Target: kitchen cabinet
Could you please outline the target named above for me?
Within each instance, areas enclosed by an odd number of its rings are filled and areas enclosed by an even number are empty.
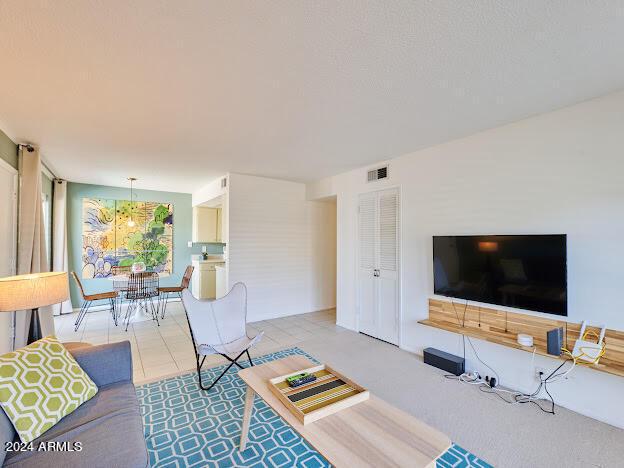
[[[217,281],[217,277],[216,266],[223,266],[225,262],[196,260],[192,262],[195,268],[192,280],[192,290],[195,297],[199,299],[214,299],[217,295],[216,287]]]
[[[192,241],[196,243],[207,243],[222,242],[222,212],[221,208],[217,208],[197,206],[193,208]]]
[[[216,270],[216,299],[224,296],[228,293],[227,284],[227,275],[226,271],[225,264],[217,264],[215,268]]]

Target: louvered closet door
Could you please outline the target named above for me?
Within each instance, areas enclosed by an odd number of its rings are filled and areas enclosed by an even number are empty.
[[[361,195],[359,201],[359,276],[359,331],[376,337],[377,331],[377,302],[375,269],[378,255],[377,250],[377,218],[377,197],[375,193]]]
[[[399,233],[398,229],[399,211],[399,198],[397,190],[378,192],[378,230],[379,234],[378,247],[379,256],[378,261],[377,293],[378,309],[377,317],[378,323],[378,337],[383,340],[398,345],[399,328],[398,311],[398,272],[399,250]]]
[[[399,329],[398,324],[399,298],[399,194],[397,189],[360,195],[359,205],[359,331],[394,344],[398,344]]]

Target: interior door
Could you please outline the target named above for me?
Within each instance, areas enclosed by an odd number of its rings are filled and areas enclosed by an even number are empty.
[[[375,193],[361,195],[359,201],[359,263],[358,267],[359,311],[359,331],[377,337],[377,305],[376,282],[377,240],[377,197]]]
[[[394,344],[398,344],[399,332],[399,308],[398,293],[399,233],[398,227],[399,215],[399,197],[398,190],[394,189],[378,193],[378,235],[377,290],[377,304],[378,338]]]
[[[358,274],[359,298],[359,331],[394,344],[398,344],[399,337],[399,189],[392,189],[383,191],[361,194],[359,201],[359,266]]]

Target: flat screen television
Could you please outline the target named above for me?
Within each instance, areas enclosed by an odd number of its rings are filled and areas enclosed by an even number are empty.
[[[434,292],[438,295],[559,315],[567,316],[567,280],[566,235],[485,235],[483,236],[433,236],[433,249]]]

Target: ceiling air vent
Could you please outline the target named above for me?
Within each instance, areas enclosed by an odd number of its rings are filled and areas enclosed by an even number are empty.
[[[370,182],[376,181],[382,179],[386,179],[388,176],[388,166],[385,166],[380,168],[368,171],[367,177],[367,181]]]
[[[221,179],[221,188],[226,188],[227,186],[227,178],[225,177]]]

